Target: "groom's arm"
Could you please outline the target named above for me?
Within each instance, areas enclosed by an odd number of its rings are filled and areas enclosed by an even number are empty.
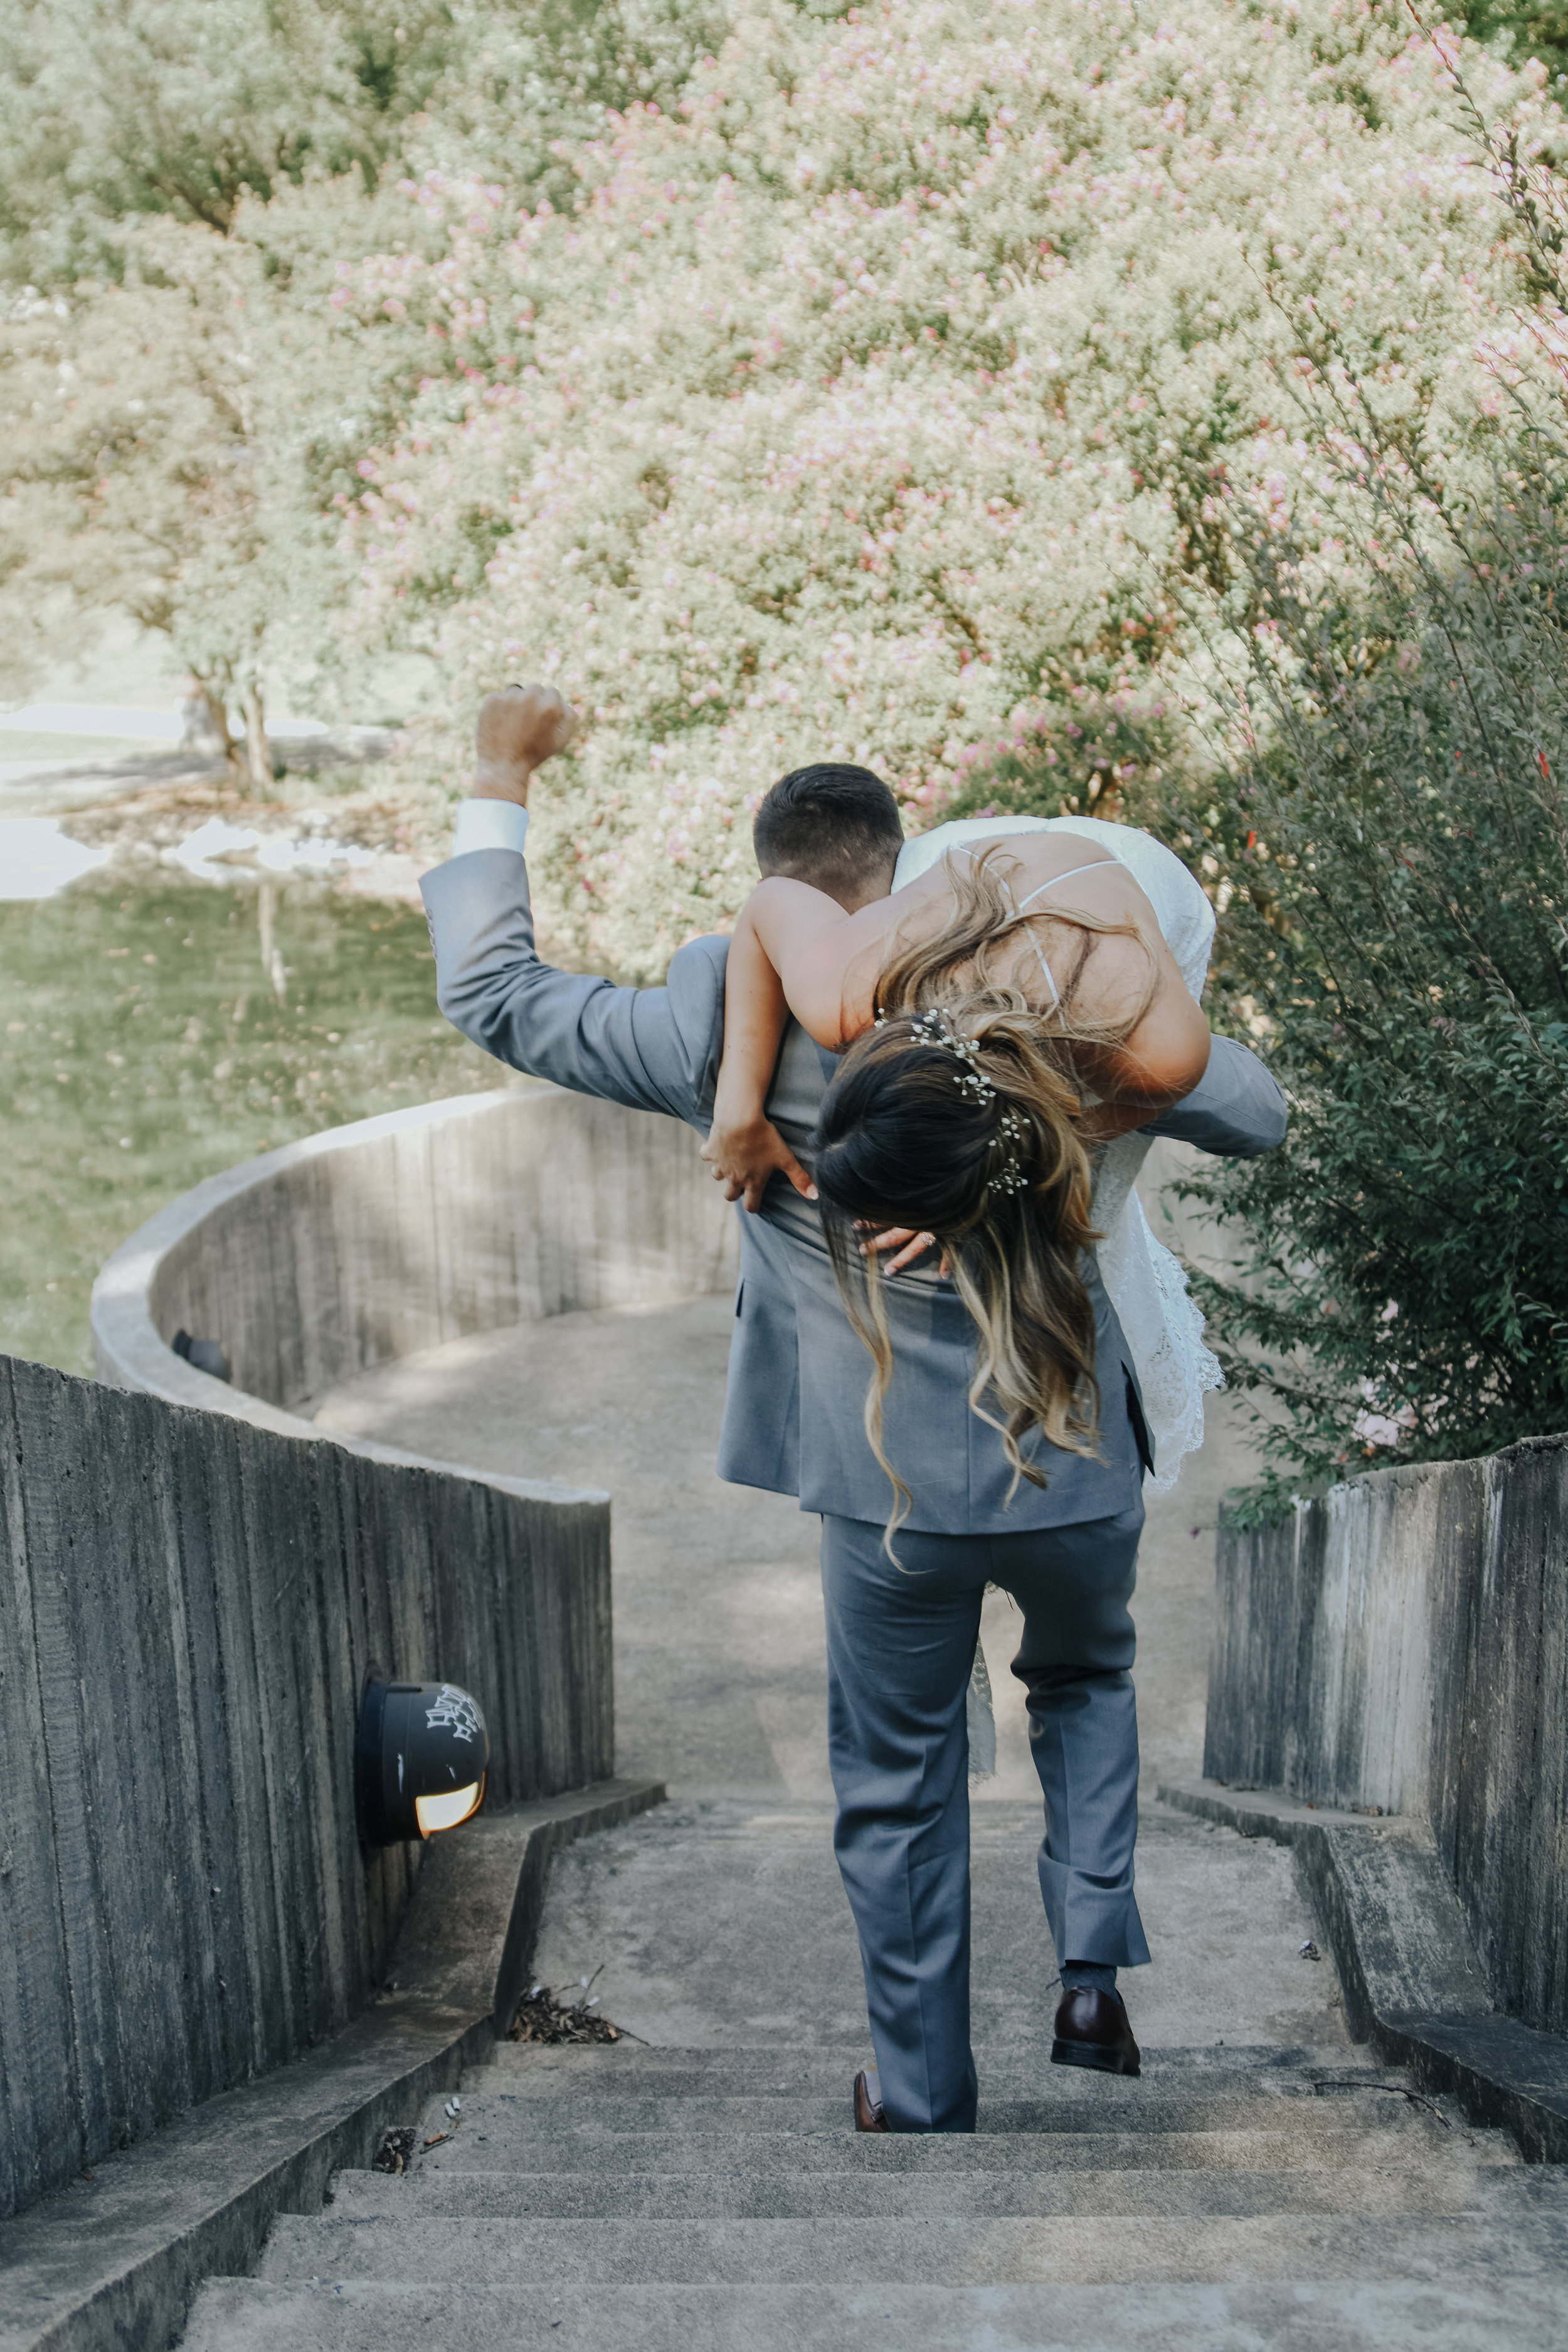
[[[421,883],[436,960],[439,1010],[470,1040],[510,1066],[568,1088],[707,1127],[710,1115],[721,1044],[726,940],[700,939],[676,953],[662,989],[632,989],[552,967],[537,954],[524,855],[527,812],[492,799],[462,803],[453,859],[425,876]]]
[[[1208,1064],[1203,1079],[1173,1110],[1138,1130],[1141,1134],[1184,1141],[1217,1156],[1256,1156],[1276,1148],[1284,1139],[1289,1119],[1285,1096],[1257,1055],[1227,1036],[1213,1036]]]

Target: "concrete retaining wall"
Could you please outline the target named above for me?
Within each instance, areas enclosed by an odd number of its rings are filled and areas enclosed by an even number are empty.
[[[106,1387],[0,1358],[0,2214],[13,2211],[200,2100],[281,2064],[348,2021],[382,1984],[417,1863],[417,1848],[363,1853],[353,1829],[352,1752],[361,1680],[373,1656],[401,1675],[450,1678],[478,1694],[491,1730],[493,1801],[530,1801],[609,1779],[614,1770],[609,1513],[604,1495],[429,1464],[366,1441],[319,1436],[298,1407],[361,1369],[467,1333],[577,1308],[661,1304],[726,1285],[732,1276],[732,1223],[683,1127],[545,1088],[526,1087],[426,1107],[321,1135],[215,1178],[159,1213],[107,1264],[94,1293],[94,1340]],[[191,1369],[168,1346],[180,1326],[228,1351],[232,1387]]]
[[[382,1984],[417,1851],[362,1852],[355,1835],[352,1759],[361,1678],[372,1656],[411,1676],[447,1676],[477,1693],[493,1736],[490,1791],[499,1803],[574,1789],[614,1771],[608,1509],[602,1497],[542,1503],[479,1482],[367,1462],[336,1444],[284,1439],[228,1416],[197,1413],[0,1358],[0,2211],[12,2211],[199,2100],[281,2063],[347,2021]]]
[[[1205,1773],[1235,1788],[1279,1789],[1312,1805],[1377,1808],[1429,1822],[1500,2007],[1534,2027],[1568,2033],[1568,1436],[1533,1440],[1483,1461],[1380,1471],[1335,1488],[1280,1527],[1244,1534],[1222,1527]]]

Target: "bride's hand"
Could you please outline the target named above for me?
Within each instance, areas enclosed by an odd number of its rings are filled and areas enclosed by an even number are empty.
[[[934,1235],[929,1232],[896,1226],[875,1231],[862,1225],[864,1236],[860,1244],[862,1255],[870,1255],[892,1250],[898,1253],[883,1265],[884,1276],[891,1276],[923,1255],[936,1244]],[[949,1269],[944,1255],[939,1265],[939,1274],[945,1277]]]
[[[804,1199],[816,1202],[816,1187],[771,1121],[760,1114],[739,1116],[727,1111],[721,1099],[716,1104],[712,1127],[700,1155],[710,1166],[714,1181],[725,1184],[728,1202],[742,1199],[749,1213],[759,1212],[767,1185],[774,1171],[782,1172]]]

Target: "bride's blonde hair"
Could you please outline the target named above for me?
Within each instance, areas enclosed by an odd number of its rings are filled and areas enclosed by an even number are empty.
[[[998,843],[971,863],[944,859],[955,908],[940,933],[912,945],[896,940],[877,982],[875,1024],[847,1052],[826,1097],[816,1134],[815,1176],[825,1206],[827,1238],[848,1316],[874,1360],[864,1412],[868,1438],[895,1492],[889,1539],[910,1509],[910,1491],[884,1452],[883,1406],[894,1365],[882,1277],[868,1276],[854,1232],[859,1220],[931,1231],[980,1335],[969,1405],[999,1433],[1015,1477],[1044,1488],[1047,1476],[1024,1447],[1035,1433],[1070,1453],[1095,1454],[1100,1400],[1094,1362],[1094,1315],[1080,1261],[1100,1237],[1091,1224],[1093,1171],[1083,1133],[1086,1059],[1124,1046],[1158,992],[1159,967],[1139,927],[1052,904],[1051,920],[1079,936],[1077,951],[1055,976],[1058,999],[1048,1013],[1037,1011],[1011,974],[1032,918],[1018,910],[1001,877],[1010,853]],[[1097,937],[1133,937],[1149,960],[1145,983],[1114,1018],[1085,1018],[1074,1007]]]

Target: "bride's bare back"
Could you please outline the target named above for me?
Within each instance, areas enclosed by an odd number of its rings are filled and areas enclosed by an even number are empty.
[[[1123,1045],[1102,1055],[1094,1090],[1106,1098],[1105,1133],[1142,1123],[1199,1083],[1208,1058],[1209,1031],[1162,935],[1153,907],[1124,865],[1108,853],[1086,855],[1082,836],[1041,833],[1004,835],[996,842],[970,844],[968,853],[1002,883],[1006,899],[1028,919],[999,939],[986,959],[991,981],[1017,990],[1044,1019],[1061,1018],[1065,997],[1072,1028],[1116,1032],[1148,994],[1152,961],[1154,992]],[[878,981],[890,959],[935,940],[953,920],[956,895],[946,861],[903,889],[851,915],[811,886],[776,877],[761,884],[743,916],[775,971],[790,1010],[821,1045],[841,1051],[872,1024]],[[1063,918],[1070,911],[1135,931],[1087,929]],[[979,976],[960,965],[953,977],[961,987]]]

